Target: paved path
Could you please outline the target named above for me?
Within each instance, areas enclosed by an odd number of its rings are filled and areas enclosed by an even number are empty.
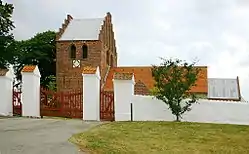
[[[68,141],[72,134],[78,133],[90,128],[91,127],[100,123],[87,122],[83,122],[80,120],[73,120],[51,119],[38,119],[16,118],[0,118],[0,154],[82,154],[77,147]]]

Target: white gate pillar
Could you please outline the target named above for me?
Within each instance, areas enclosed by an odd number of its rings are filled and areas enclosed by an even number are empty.
[[[82,77],[83,75],[83,120],[98,121],[100,121],[100,78],[99,67],[89,67],[89,66],[83,68]]]
[[[22,108],[22,116],[39,117],[40,117],[40,78],[41,76],[38,67],[33,65],[27,65],[26,67],[25,65],[21,72],[22,76],[22,83],[23,81],[22,88],[22,103],[23,101]]]
[[[134,74],[132,73],[115,73],[113,77],[114,89],[114,99],[115,117],[115,121],[130,121],[131,119],[131,108],[130,104],[132,100],[132,98],[134,94],[134,85],[135,83],[134,78]]]
[[[13,114],[13,81],[14,75],[11,69],[0,69],[0,100],[1,98],[0,105],[0,115],[5,116],[12,116]]]

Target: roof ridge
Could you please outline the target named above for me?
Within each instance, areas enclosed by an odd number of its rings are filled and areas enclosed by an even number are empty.
[[[99,35],[102,24],[103,26],[104,18],[91,18],[79,19],[75,18],[70,22],[59,40],[61,41],[66,40],[66,41],[79,40],[99,40]]]
[[[103,18],[75,18],[72,20],[87,20],[100,19],[105,19]]]
[[[151,66],[120,66],[116,67],[112,67],[115,68],[142,68],[147,67],[145,68],[153,67]]]
[[[148,67],[152,68],[153,66],[149,65],[145,66],[147,65],[143,66],[122,66],[112,67],[115,68],[138,68],[147,67],[148,69]],[[193,67],[197,68],[195,67],[200,68],[207,68],[207,66],[202,66],[196,65]],[[156,65],[154,66],[159,66],[160,65]]]

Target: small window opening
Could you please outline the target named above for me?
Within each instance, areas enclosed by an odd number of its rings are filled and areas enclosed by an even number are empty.
[[[109,64],[109,51],[107,51],[106,56],[106,62],[108,66]]]
[[[111,67],[113,67],[113,56],[111,56]]]
[[[86,59],[88,56],[88,49],[87,45],[84,44],[82,47],[83,55],[83,59]]]
[[[73,45],[71,45],[70,54],[71,58],[74,59],[76,58],[76,47],[73,43]]]

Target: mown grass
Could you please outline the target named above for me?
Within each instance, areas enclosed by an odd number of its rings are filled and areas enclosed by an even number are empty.
[[[212,154],[242,154],[249,153],[249,126],[230,125],[208,124],[197,123],[177,122],[114,122],[98,126],[86,132],[74,135],[70,139],[70,141],[80,146],[84,150],[90,153],[105,154],[125,153],[134,154],[146,153],[163,154]]]

